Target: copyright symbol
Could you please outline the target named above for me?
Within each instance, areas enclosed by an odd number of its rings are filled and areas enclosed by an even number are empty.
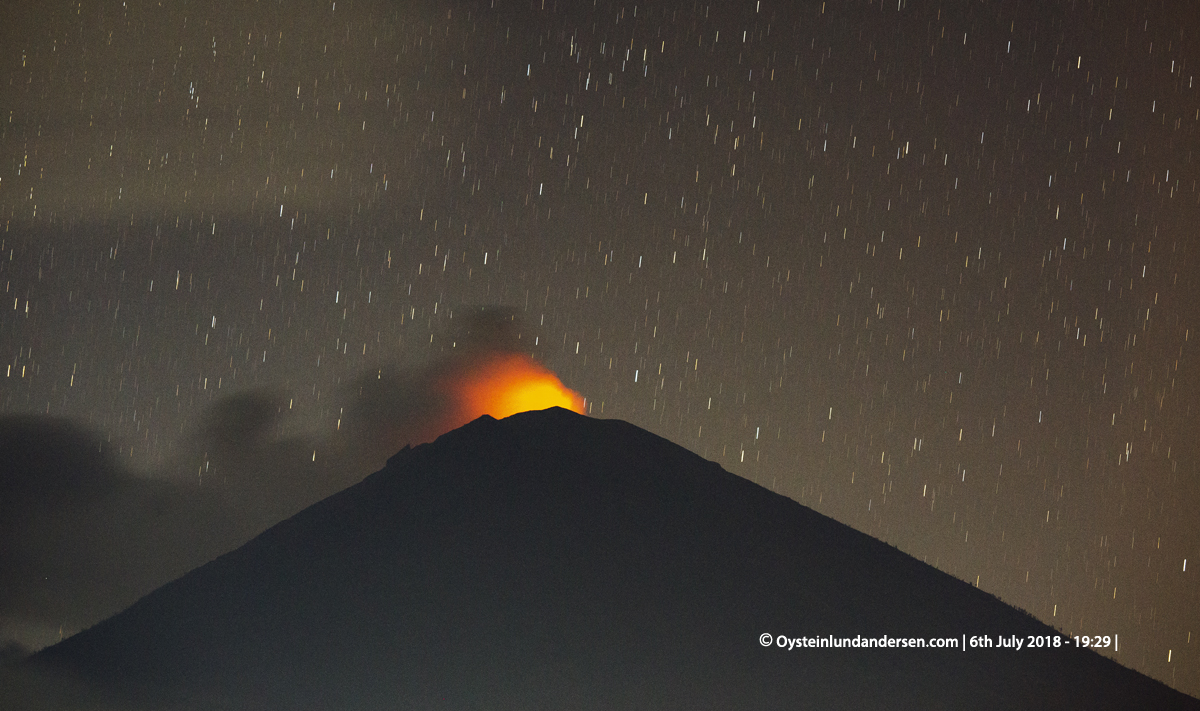
[[[773,636],[769,633],[763,633],[759,638],[760,646],[766,647],[770,647],[773,640]]]

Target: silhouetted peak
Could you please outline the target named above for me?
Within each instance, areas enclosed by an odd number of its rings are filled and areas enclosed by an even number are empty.
[[[988,595],[880,542],[733,474],[666,440],[622,421],[594,419],[555,407],[498,420],[484,416],[427,444],[397,452],[383,470],[268,530],[253,541],[151,594],[121,614],[36,656],[28,667],[64,671],[126,703],[187,708],[736,708],[1199,708],[1200,703],[1059,637],[1055,631]],[[948,638],[960,646],[952,649],[781,648],[775,640],[786,638]],[[1049,649],[961,649],[968,636],[1049,640]]]

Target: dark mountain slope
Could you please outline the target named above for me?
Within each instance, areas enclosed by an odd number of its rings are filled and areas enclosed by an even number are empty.
[[[963,635],[1058,637],[1051,628],[948,575],[627,423],[591,419],[556,409],[496,421],[486,417],[391,459],[385,469],[265,532],[251,542],[155,592],[115,617],[38,654],[28,668],[80,679],[94,698],[101,687],[124,707],[266,709],[797,708],[1200,708],[1200,703],[1066,640],[1059,649],[961,649]],[[794,637],[951,637],[956,649],[763,648],[761,633]]]

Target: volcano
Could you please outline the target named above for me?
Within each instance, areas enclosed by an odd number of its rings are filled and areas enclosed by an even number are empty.
[[[390,459],[384,469],[264,532],[252,541],[157,590],[114,617],[37,654],[18,669],[22,680],[6,700],[7,708],[294,709],[991,709],[1200,709],[1199,702],[1099,655],[974,587],[623,421],[593,419],[556,408],[496,420],[486,416]],[[937,638],[954,643],[946,648],[907,646]]]

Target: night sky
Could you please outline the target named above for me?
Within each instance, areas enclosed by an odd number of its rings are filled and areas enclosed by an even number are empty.
[[[0,440],[9,442],[0,558],[0,633],[30,648],[56,640],[124,602],[297,508],[359,479],[439,420],[439,384],[494,349],[529,353],[586,398],[589,415],[627,420],[989,591],[1071,635],[1119,635],[1118,661],[1200,696],[1200,462],[1196,338],[1200,327],[1199,22],[1189,2],[670,1],[641,3],[504,0],[477,2],[123,2],[29,3],[0,13]],[[85,462],[75,480],[53,462]]]

